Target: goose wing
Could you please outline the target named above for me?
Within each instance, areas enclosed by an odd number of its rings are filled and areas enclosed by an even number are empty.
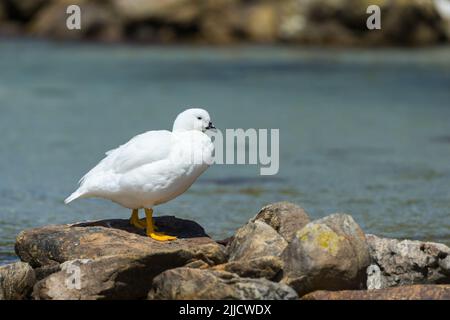
[[[80,180],[80,184],[82,184],[90,177],[100,172],[125,173],[143,165],[159,161],[168,158],[173,144],[172,132],[165,130],[160,130],[158,131],[149,131],[134,137],[124,144],[115,149],[110,150],[106,153],[106,157],[102,160]]]

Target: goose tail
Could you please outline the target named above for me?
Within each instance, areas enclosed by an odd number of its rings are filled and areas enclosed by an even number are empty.
[[[64,200],[64,203],[67,204],[79,198],[84,194],[82,193],[79,189],[74,192],[68,197]]]

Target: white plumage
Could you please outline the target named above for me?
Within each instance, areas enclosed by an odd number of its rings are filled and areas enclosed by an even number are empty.
[[[163,130],[157,131],[149,131],[136,136],[124,144],[106,153],[106,157],[102,160],[81,179],[79,188],[64,201],[68,203],[79,198],[98,197],[108,199],[130,209],[149,208],[168,201],[185,192],[193,183],[208,167],[212,160],[214,146],[209,137],[205,134],[206,130],[215,128],[211,122],[208,112],[202,109],[188,109],[178,115],[174,123],[172,131]]]

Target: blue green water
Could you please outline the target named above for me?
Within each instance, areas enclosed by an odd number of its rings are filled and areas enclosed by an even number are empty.
[[[280,128],[280,173],[273,177],[260,177],[258,166],[218,165],[212,167],[182,196],[155,209],[156,214],[172,214],[199,222],[212,237],[221,238],[229,236],[267,203],[286,200],[301,204],[314,219],[336,212],[350,213],[366,232],[387,236],[422,239],[450,243],[450,48],[418,50],[332,50],[254,47],[216,48],[105,46],[89,44],[59,44],[2,40],[0,46],[0,264],[16,259],[13,248],[15,236],[23,228],[93,219],[129,217],[128,211],[108,201],[93,199],[77,201],[68,206],[62,200],[75,189],[77,180],[102,158],[104,152],[126,141],[136,134],[147,130],[170,128],[175,115],[186,106],[199,106],[207,108],[219,128]]]

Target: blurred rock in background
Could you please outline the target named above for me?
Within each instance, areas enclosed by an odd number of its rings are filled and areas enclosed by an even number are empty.
[[[1,0],[0,5],[0,36],[15,36],[20,35],[58,39],[79,40],[91,40],[107,42],[128,41],[150,43],[188,43],[211,44],[258,43],[273,44],[277,43],[350,46],[384,46],[388,45],[419,46],[440,44],[450,41],[450,0]],[[67,30],[66,25],[66,7],[73,4],[80,5],[82,30]],[[366,21],[370,14],[365,12],[370,5],[378,5],[381,10],[381,30],[367,30]]]

